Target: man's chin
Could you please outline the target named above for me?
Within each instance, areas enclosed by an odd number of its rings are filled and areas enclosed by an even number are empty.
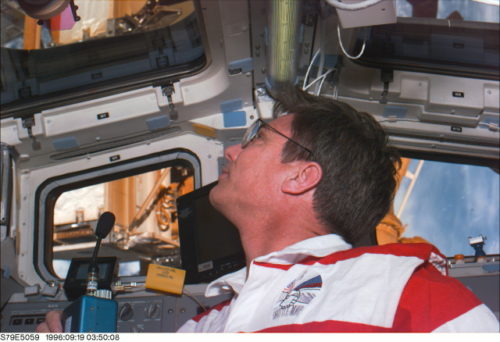
[[[217,210],[221,212],[223,211],[224,204],[228,197],[225,193],[224,188],[226,187],[224,183],[219,182],[217,185],[212,188],[209,194],[209,200],[213,207]]]
[[[213,207],[217,208],[218,198],[218,194],[220,186],[221,186],[219,182],[218,184],[213,187],[210,191],[209,196],[209,200]]]

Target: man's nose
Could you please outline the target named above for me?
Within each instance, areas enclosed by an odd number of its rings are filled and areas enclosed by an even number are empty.
[[[226,159],[232,161],[236,160],[240,152],[242,151],[241,144],[235,144],[237,145],[233,145],[226,148],[224,154]]]

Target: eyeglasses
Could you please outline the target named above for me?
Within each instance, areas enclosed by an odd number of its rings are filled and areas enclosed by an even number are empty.
[[[243,137],[241,142],[241,146],[243,149],[248,146],[248,144],[254,140],[257,136],[259,131],[264,127],[265,127],[285,138],[289,141],[300,147],[306,151],[313,157],[313,152],[309,149],[284,134],[280,132],[270,125],[261,119],[257,119],[246,131]]]

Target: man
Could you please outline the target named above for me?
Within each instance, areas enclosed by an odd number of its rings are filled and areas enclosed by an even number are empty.
[[[445,268],[445,259],[429,244],[393,244],[384,246],[351,248],[369,241],[377,224],[389,209],[395,184],[395,164],[399,159],[395,150],[387,146],[387,139],[382,129],[370,115],[358,112],[344,103],[313,96],[296,89],[290,89],[276,97],[275,114],[286,113],[269,123],[258,120],[249,128],[240,145],[230,147],[224,152],[228,162],[210,196],[212,204],[238,227],[247,260],[246,268],[218,279],[207,287],[208,296],[231,292],[235,295],[231,299],[188,321],[180,328],[179,332],[313,332],[470,331],[498,331],[498,322],[492,312],[457,281],[440,274]],[[39,330],[51,328],[60,317],[53,313]]]

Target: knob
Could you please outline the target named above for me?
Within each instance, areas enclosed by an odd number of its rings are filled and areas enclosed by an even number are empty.
[[[158,318],[160,314],[160,308],[159,304],[155,303],[150,304],[146,305],[145,310],[145,314],[146,318],[153,319]]]
[[[127,303],[123,304],[120,309],[118,314],[120,319],[123,321],[127,321],[133,318],[134,314],[134,313],[133,309],[131,305]]]

